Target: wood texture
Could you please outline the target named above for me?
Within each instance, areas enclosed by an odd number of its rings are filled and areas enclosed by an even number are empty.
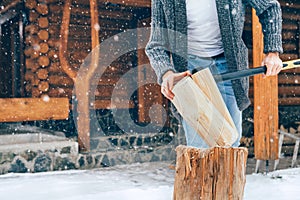
[[[177,146],[176,151],[177,156],[176,163],[176,169],[173,200],[178,200],[243,200],[244,189],[246,180],[246,165],[248,153],[247,148],[226,148],[218,147],[207,149],[199,149],[183,146]]]
[[[278,159],[278,80],[277,76],[267,78],[263,79],[261,75],[254,77],[254,142],[255,158],[259,160],[274,160]],[[263,53],[263,43],[262,30],[257,17],[253,9],[253,66],[260,66],[264,56]]]
[[[197,132],[207,144],[207,145],[211,147],[217,146],[229,146],[233,144],[236,140],[238,136],[237,130],[232,124],[230,119],[230,115],[226,115],[226,105],[224,109],[221,105],[217,107],[213,104],[224,100],[217,94],[219,91],[216,86],[211,85],[216,84],[211,74],[209,69],[205,69],[198,72],[197,71],[198,75],[192,77],[196,79],[202,77],[207,77],[201,80],[205,86],[201,88],[189,77],[186,77],[177,83],[174,87],[173,92],[175,96],[172,102],[175,106],[181,115]],[[206,87],[205,85],[209,85],[211,87]],[[216,99],[212,101],[212,97]]]
[[[45,120],[49,120],[51,119],[56,120],[67,119],[69,114],[69,102],[68,98],[28,98],[7,98],[5,99],[0,99],[0,105],[1,103],[0,112],[0,122],[19,122],[24,121]]]

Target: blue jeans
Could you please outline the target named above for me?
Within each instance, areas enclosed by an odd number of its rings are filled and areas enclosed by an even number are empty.
[[[218,82],[217,85],[222,95],[224,101],[227,107],[235,125],[237,129],[239,136],[232,146],[234,147],[238,147],[240,143],[239,142],[242,135],[242,111],[239,110],[233,90],[231,81]],[[188,55],[188,70],[192,71],[194,69],[198,69],[200,70],[209,67],[210,71],[214,74],[218,74],[223,73],[228,71],[227,64],[225,57],[209,58],[203,58],[196,56],[192,55]],[[188,125],[186,121],[183,119],[182,123],[185,133],[186,138],[187,146],[190,146],[198,148],[208,148],[208,146],[205,142],[197,133],[192,127]]]

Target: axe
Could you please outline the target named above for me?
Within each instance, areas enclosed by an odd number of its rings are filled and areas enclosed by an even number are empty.
[[[220,82],[224,81],[233,80],[249,76],[253,76],[253,75],[266,73],[267,69],[267,67],[266,66],[262,66],[260,67],[254,68],[236,71],[232,72],[228,72],[220,74],[213,75],[216,82]],[[300,59],[296,59],[298,60],[294,60],[283,62],[283,67],[281,71],[295,68],[300,67]]]

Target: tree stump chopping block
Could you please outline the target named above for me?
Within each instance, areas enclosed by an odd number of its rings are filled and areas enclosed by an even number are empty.
[[[181,145],[176,148],[177,155],[176,166],[176,170],[173,200],[239,200],[243,199],[244,189],[246,178],[246,166],[248,151],[246,148],[235,148],[217,147],[206,149],[199,149]]]

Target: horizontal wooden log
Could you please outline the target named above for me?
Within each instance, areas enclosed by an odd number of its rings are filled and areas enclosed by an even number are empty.
[[[46,15],[50,12],[49,11],[47,4],[43,3],[38,3],[36,7],[36,11],[42,15]]]
[[[300,97],[286,97],[284,98],[279,98],[279,105],[300,105]]]
[[[110,8],[108,4],[107,3],[119,4],[120,5],[121,5],[123,9],[126,5],[127,6],[131,8],[138,7],[138,8],[142,7],[149,8],[151,7],[151,1],[147,0],[124,0],[126,1],[118,0],[98,0],[98,5],[102,7],[106,7]],[[89,1],[83,0],[78,0],[72,4],[76,5],[89,6]],[[61,0],[47,0],[47,3],[52,4],[56,4],[61,2]],[[43,2],[46,0],[37,0]]]
[[[39,27],[35,24],[30,24],[26,26],[25,27],[25,33],[28,34],[32,34],[30,35],[37,34],[39,30]]]
[[[231,199],[236,200],[243,199],[244,189],[246,181],[246,167],[248,152],[246,148],[224,148],[218,147],[207,149],[200,149],[183,146],[181,145],[176,148],[177,159],[176,160],[176,169],[173,200],[197,200],[201,199],[208,200],[229,200]]]
[[[90,109],[112,109],[117,108],[121,109],[124,108],[122,109],[134,108],[134,103],[130,99],[129,104],[125,103],[129,101],[122,101],[120,102],[116,105],[113,104],[110,99],[96,99],[95,101],[91,103],[91,105]]]
[[[287,73],[280,73],[278,76],[278,81],[279,87],[287,85],[300,85],[300,74],[298,75],[299,74]],[[250,77],[249,80],[250,85],[252,86],[253,82],[253,77]]]
[[[32,9],[36,8],[37,4],[36,0],[26,0],[25,2],[25,6],[31,10]]]
[[[66,97],[70,99],[71,99],[73,92],[73,88],[65,88],[61,87],[58,87],[54,88],[50,88],[48,93],[47,94],[51,97]]]
[[[300,97],[300,87],[298,86],[282,86],[278,88],[278,94],[279,98],[286,97]],[[249,92],[250,95],[254,94],[253,93],[253,89],[254,91],[253,87],[250,87]]]
[[[40,53],[46,54],[49,50],[49,46],[48,43],[44,42],[43,42],[39,44],[40,48],[39,52],[40,50]],[[49,58],[49,55],[48,56]]]
[[[283,31],[287,30],[291,30],[296,31],[298,30],[298,25],[296,22],[295,24],[296,20],[294,23],[290,22],[283,22],[282,27]]]
[[[50,84],[55,87],[57,86],[74,87],[74,84],[72,79],[66,76],[60,75],[50,75],[48,78],[48,80],[49,84]]]
[[[59,62],[51,62],[50,66],[48,68],[49,72],[62,75],[62,76],[66,76],[67,75],[63,73],[61,66]]]
[[[287,30],[283,32],[282,37],[283,40],[292,40],[296,39],[297,35],[297,31],[287,31]]]
[[[25,121],[46,120],[56,120],[67,119],[69,114],[69,99],[65,98],[42,98],[44,99],[38,98],[7,98],[5,99],[0,99],[0,105],[1,103],[0,112],[0,122],[18,122]]]
[[[39,13],[38,13],[34,10],[30,10],[29,13],[29,21],[33,23],[37,22],[38,16],[39,18]]]
[[[48,40],[49,39],[49,35],[48,31],[43,29],[44,30],[41,30],[37,33],[38,37],[42,40]]]
[[[34,35],[27,35],[25,39],[25,44],[29,45],[34,44],[38,44],[40,42],[40,38],[39,40],[38,36]]]
[[[37,77],[41,80],[46,80],[48,77],[48,70],[46,69],[41,68],[43,69],[39,69],[36,74],[37,74]]]
[[[41,28],[48,28],[49,26],[49,21],[47,17],[42,17],[38,18],[38,26]]]
[[[38,89],[43,92],[48,92],[50,87],[48,82],[46,81],[40,81],[38,85]]]
[[[128,20],[132,20],[133,15],[132,11],[124,9],[122,10],[118,10],[116,7],[112,13],[109,9],[99,7],[98,9],[99,15],[97,16],[101,19],[109,19]],[[79,16],[87,18],[91,17],[90,16],[90,12],[89,7],[84,7],[80,6],[76,7],[72,6],[74,7],[71,7],[71,15],[76,18]],[[63,11],[62,7],[58,5],[50,5],[50,12],[52,12],[52,15],[50,16],[53,16],[53,14],[57,16],[62,15],[62,11]]]
[[[36,98],[37,98],[41,97],[42,93],[42,91],[41,91],[36,87],[32,87],[31,90],[31,97]]]
[[[38,59],[38,63],[41,67],[45,67],[49,65],[50,63],[50,59],[46,56],[40,56]]]
[[[39,68],[40,67],[36,59],[32,59],[28,58],[25,60],[25,63],[26,69],[33,71],[31,72],[36,72]]]

